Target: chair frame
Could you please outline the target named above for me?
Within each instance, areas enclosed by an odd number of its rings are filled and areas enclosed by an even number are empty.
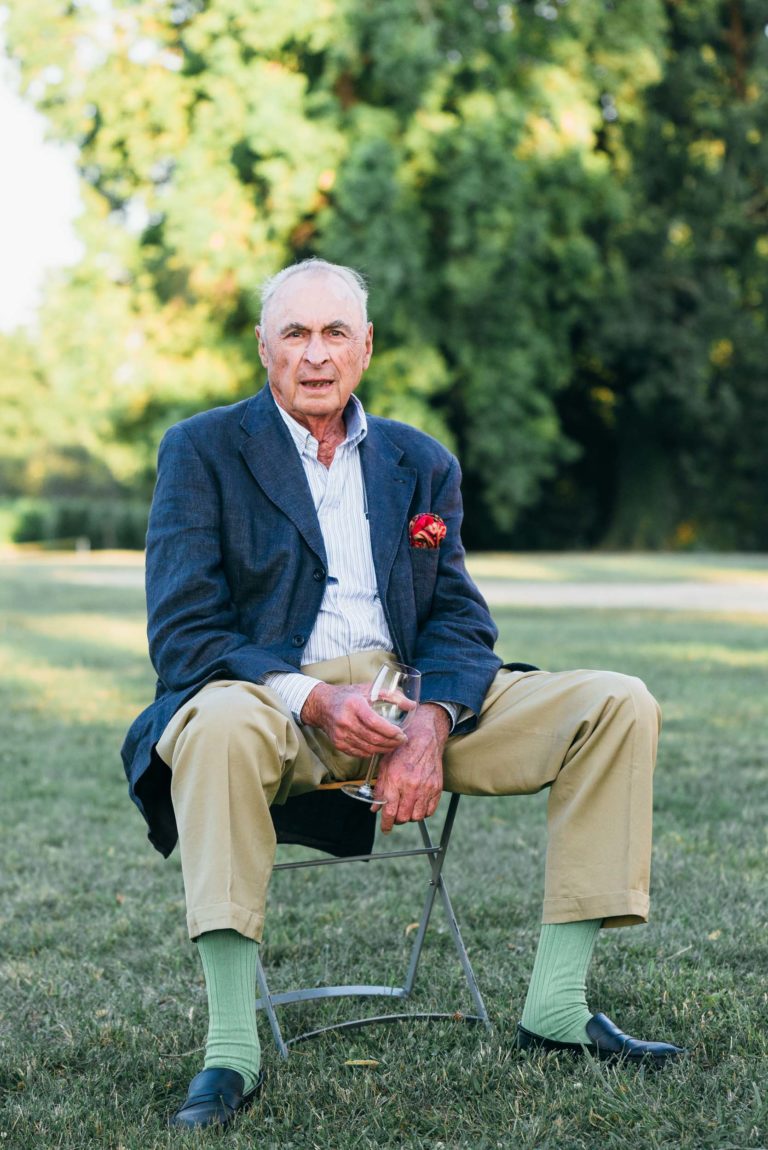
[[[465,946],[442,871],[455,820],[460,798],[459,794],[452,794],[438,842],[434,843],[426,820],[419,820],[418,824],[423,846],[399,850],[374,851],[368,854],[305,860],[275,864],[274,871],[362,862],[369,862],[413,856],[425,856],[430,866],[429,886],[411,950],[406,975],[402,985],[350,984],[304,988],[274,993],[269,988],[260,955],[257,961],[257,980],[260,997],[256,1001],[257,1009],[265,1010],[277,1049],[283,1058],[288,1058],[290,1046],[328,1032],[353,1029],[373,1024],[422,1019],[446,1019],[484,1025],[490,1031],[491,1025]],[[311,1030],[285,1039],[276,1012],[276,1007],[294,1003],[328,998],[377,996],[392,999],[408,999],[412,992],[429,922],[438,894],[443,907],[454,946],[459,959],[476,1012],[468,1014],[458,1010],[450,1013],[422,1012],[389,1013],[348,1020]]]

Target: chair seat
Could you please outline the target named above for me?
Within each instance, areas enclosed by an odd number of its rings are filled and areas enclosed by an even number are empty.
[[[271,813],[278,844],[302,845],[338,857],[357,856],[371,851],[375,840],[376,818],[366,804],[352,801],[339,790],[343,782],[330,782],[303,794],[293,796],[283,805],[272,805]]]

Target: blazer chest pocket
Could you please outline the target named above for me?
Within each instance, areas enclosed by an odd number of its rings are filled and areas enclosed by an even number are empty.
[[[421,625],[429,615],[431,609],[437,574],[439,559],[439,548],[410,548],[410,555],[412,567],[414,596],[418,623]]]

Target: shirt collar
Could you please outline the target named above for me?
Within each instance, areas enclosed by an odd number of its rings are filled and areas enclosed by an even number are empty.
[[[367,435],[367,418],[362,404],[355,394],[351,394],[344,412],[347,435],[340,447],[345,448],[352,448],[358,446]],[[300,454],[307,454],[314,458],[317,457],[318,444],[311,432],[292,417],[284,408],[276,404],[278,410],[291,435]]]

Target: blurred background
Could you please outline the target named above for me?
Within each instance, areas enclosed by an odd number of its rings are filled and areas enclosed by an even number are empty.
[[[85,548],[142,547],[158,439],[169,424],[197,410],[247,397],[264,382],[253,335],[260,282],[284,264],[312,255],[352,264],[369,278],[377,351],[359,392],[369,411],[415,422],[456,451],[465,473],[465,544],[475,550],[605,549],[768,550],[766,443],[768,436],[768,10],[763,0],[517,0],[35,0],[0,2],[5,57],[0,72],[2,183],[0,187],[0,540]]]

